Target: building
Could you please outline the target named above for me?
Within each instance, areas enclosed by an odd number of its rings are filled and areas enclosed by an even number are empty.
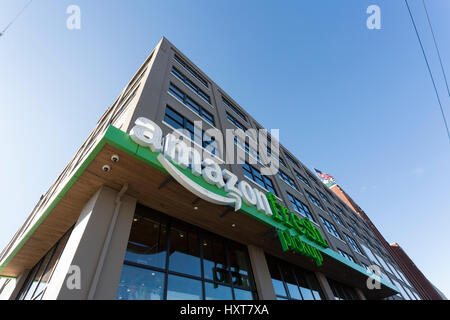
[[[324,185],[294,155],[277,143],[276,137],[272,137],[255,149],[256,132],[245,130],[263,128],[243,108],[167,40],[163,38],[116,100],[101,117],[96,127],[2,252],[0,258],[0,275],[6,278],[0,283],[1,297],[5,299],[343,299],[397,299],[406,291],[411,293],[411,298],[418,299],[417,293],[403,281],[400,270],[388,253],[381,245],[371,246],[376,238],[368,225]],[[246,132],[243,137],[231,138],[231,147],[210,134],[238,128]],[[261,176],[269,158],[280,166],[277,174]],[[387,265],[379,278],[368,268],[377,260]],[[233,149],[238,160],[245,163],[234,163],[229,156]],[[175,139],[177,131],[191,147]],[[204,168],[197,165],[199,151]]]
[[[365,221],[372,231],[378,241],[390,255],[391,259],[393,259],[403,272],[399,274],[403,281],[403,287],[408,288],[404,285],[414,288],[416,293],[424,300],[442,300],[447,299],[431,283],[409,257],[399,244],[395,243],[390,245],[368,216],[344,190],[337,184],[330,185],[330,189],[343,201],[359,216]],[[401,294],[406,295],[410,292],[407,291]],[[392,270],[391,273],[396,271]]]

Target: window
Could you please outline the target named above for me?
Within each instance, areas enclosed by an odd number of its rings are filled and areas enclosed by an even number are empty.
[[[293,188],[298,191],[297,187],[293,179],[287,175],[287,174],[280,170],[278,170],[278,175],[279,177]]]
[[[31,270],[17,297],[18,300],[42,300],[48,285],[51,280],[54,270],[69,238],[73,228],[73,226],[41,259]]]
[[[336,221],[336,222],[345,227],[345,226],[342,220],[338,214],[331,210],[329,210],[331,213],[333,217]]]
[[[246,176],[258,184],[262,187],[276,195],[277,194],[273,185],[272,180],[265,176],[261,175],[260,171],[247,163],[242,164],[242,165],[244,172],[245,176]]]
[[[305,184],[305,185],[310,186],[310,185],[307,179],[302,175],[296,171],[294,170],[296,177]]]
[[[311,174],[307,173],[309,179],[317,185],[318,185],[318,182],[316,180]]]
[[[175,53],[174,59],[181,65],[198,80],[206,87],[208,87],[208,84],[204,78],[202,77],[192,68],[177,55]]]
[[[231,115],[227,112],[227,119],[237,127],[240,129],[241,129],[245,132],[247,130],[245,126],[244,126]]]
[[[299,168],[299,166],[296,160],[293,159],[289,154],[285,153],[286,158],[295,166],[298,168]]]
[[[358,299],[354,290],[354,289],[331,279],[328,279],[331,288],[336,300],[358,300]]]
[[[242,120],[247,121],[247,117],[236,107],[229,101],[223,97],[222,98],[223,102],[239,116]]]
[[[359,235],[355,229],[350,225],[348,225],[349,230],[356,236],[360,236]]]
[[[329,203],[329,200],[328,199],[321,191],[317,190],[317,193],[318,191],[320,197],[324,202]]]
[[[287,167],[286,163],[284,161],[281,157],[277,157],[279,158],[279,163],[280,163],[285,167]]]
[[[261,161],[260,158],[259,152],[254,149],[250,147],[249,143],[246,140],[245,143],[243,143],[241,141],[237,136],[234,136],[234,143],[243,149],[249,154],[259,161]]]
[[[167,216],[138,204],[136,209],[116,298],[120,300],[191,300],[214,299],[227,300],[238,299],[243,300],[256,299],[257,296],[246,247],[188,224]]]
[[[361,250],[358,246],[356,242],[353,238],[348,235],[344,233],[344,234],[346,238],[353,250],[357,252],[362,255],[363,255],[362,251]]]
[[[309,218],[310,220],[315,221],[315,220],[310,211],[307,205],[302,202],[295,197],[288,193],[288,197],[293,208],[298,212]]]
[[[328,232],[335,236],[337,238],[341,240],[343,240],[342,239],[333,223],[332,223],[326,219],[321,216],[320,215],[320,219],[324,225]]]
[[[215,125],[214,118],[211,114],[202,107],[199,105],[181,90],[171,83],[170,84],[169,93],[170,93],[174,96],[181,102],[213,126]]]
[[[208,95],[196,85],[185,76],[179,71],[174,67],[172,69],[172,74],[174,75],[186,85],[199,95],[200,97],[206,101],[206,102],[211,103],[209,95]]]
[[[323,206],[322,205],[319,200],[308,192],[306,192],[309,200],[316,206],[321,209],[324,210]]]
[[[202,147],[206,149],[212,153],[212,154],[216,155],[217,151],[217,142],[212,138],[208,138],[204,132],[205,131],[201,131],[202,136],[198,136],[200,129],[194,130],[194,124],[190,121],[167,105],[165,114],[164,121],[175,129],[180,130],[184,133],[188,135],[191,140],[196,142],[198,141],[202,141]]]
[[[352,256],[340,249],[338,249],[338,252],[343,256],[349,260],[353,262],[355,262],[354,258]]]
[[[293,265],[269,255],[266,255],[266,257],[273,285],[277,299],[282,300],[320,300],[324,298],[319,284],[314,274],[297,266]]]

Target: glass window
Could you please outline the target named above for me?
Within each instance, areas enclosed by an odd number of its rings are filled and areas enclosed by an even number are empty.
[[[214,283],[210,283],[209,282],[205,283],[205,299],[208,300],[232,300],[232,291],[231,287],[219,285]]]
[[[128,265],[123,266],[122,274],[116,297],[119,300],[163,300],[164,274],[160,272],[144,269]]]
[[[243,290],[235,288],[234,290],[235,296],[235,300],[252,300],[254,299],[253,295],[251,291]]]
[[[242,166],[244,170],[244,174],[249,178],[257,183],[262,187],[271,192],[275,195],[277,195],[274,188],[272,180],[270,178],[261,175],[260,171],[247,163],[243,163]]]
[[[358,300],[354,291],[354,289],[336,281],[329,279],[328,280],[329,284],[332,290],[336,300]]]
[[[169,270],[181,273],[183,273],[199,277],[201,275],[200,252],[199,242],[197,230],[184,225],[183,224],[175,223],[171,228],[170,235]]]
[[[308,206],[301,201],[299,200],[295,197],[288,193],[288,197],[292,206],[293,206],[296,211],[302,214],[310,219],[310,220],[315,221],[315,220],[310,211]]]
[[[252,286],[250,282],[250,267],[247,254],[244,250],[239,249],[233,246],[231,246],[229,250],[230,260],[230,266],[232,281],[233,286],[238,288],[250,290]]]
[[[164,268],[166,263],[166,223],[157,218],[150,216],[147,217],[136,214],[133,220],[132,228],[133,232],[131,232],[125,257],[125,260],[139,264],[144,265]]]
[[[206,87],[208,87],[208,84],[205,79],[201,76],[200,76],[198,72],[197,72],[185,62],[177,55],[175,55],[174,58],[177,62],[181,65],[198,80]]]
[[[167,292],[167,300],[202,300],[202,285],[201,281],[174,275],[170,274],[168,275]]]
[[[242,119],[245,121],[247,121],[247,119],[245,115],[236,107],[233,104],[223,97],[222,98],[224,103],[231,109]]]
[[[321,209],[324,210],[322,205],[319,200],[308,192],[306,192],[309,200],[316,206]]]
[[[284,299],[307,300],[321,300],[323,296],[317,280],[314,274],[297,266],[288,263],[272,256],[266,255],[268,265],[272,280],[273,285],[277,299],[284,300]]]
[[[210,103],[210,99],[209,95],[208,95],[195,84],[185,76],[178,70],[174,67],[172,69],[172,74],[174,75],[186,85],[192,89],[195,92],[203,99],[207,102]]]
[[[211,114],[198,104],[190,97],[181,90],[171,83],[170,82],[169,93],[170,93],[178,99],[178,100],[189,108],[209,123],[214,126],[215,125],[214,121],[214,117]]]
[[[248,254],[246,247],[183,222],[138,204],[133,221],[119,287],[117,294],[117,299],[212,299],[257,299],[256,289],[253,281]]]
[[[64,249],[72,231],[73,227],[71,227],[66,233],[41,259],[31,270],[18,295],[18,300],[41,300],[52,277],[55,268]]]

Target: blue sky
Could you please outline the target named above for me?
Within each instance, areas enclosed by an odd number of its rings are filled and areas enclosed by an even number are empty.
[[[1,202],[0,247],[4,247],[88,135],[103,112],[113,101],[162,36],[168,38],[263,125],[267,128],[280,128],[280,141],[306,165],[330,173],[369,215],[389,242],[398,242],[430,280],[450,297],[450,278],[446,273],[450,264],[448,228],[450,224],[450,145],[424,60],[403,0],[390,0],[226,1],[70,0],[36,0],[0,39],[0,112],[3,134],[0,163],[0,192]],[[450,1],[434,0],[427,3],[446,71],[450,74]],[[409,0],[434,73],[445,111],[450,118],[450,104],[421,1]],[[0,5],[0,30],[4,27],[28,0],[1,0]],[[71,3],[81,7],[81,30],[66,29],[66,9]],[[371,3],[381,7],[381,30],[368,30],[366,9]]]

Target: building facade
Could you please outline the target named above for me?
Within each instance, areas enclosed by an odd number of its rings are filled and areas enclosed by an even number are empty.
[[[364,220],[373,232],[378,241],[390,255],[391,259],[393,259],[399,267],[402,272],[398,275],[402,278],[404,284],[415,289],[415,293],[417,293],[422,300],[444,300],[446,299],[431,283],[414,263],[398,243],[389,244],[382,234],[371,220],[364,210],[362,210],[350,196],[337,184],[334,184],[329,188],[343,201],[359,216]],[[406,289],[406,292],[402,293],[405,297],[407,294],[409,298],[412,298]]]
[[[345,299],[419,299],[419,295],[406,279],[388,252],[379,243],[371,228],[294,156],[269,135],[261,155],[260,136],[250,129],[261,130],[262,126],[205,74],[167,40],[163,38],[119,96],[99,120],[96,127],[0,255],[0,296],[4,299],[228,299],[245,300],[296,299],[300,300]],[[246,132],[226,143],[212,134],[228,130]],[[275,175],[262,175],[268,164],[268,157],[279,165]],[[188,149],[171,138],[176,134],[194,147]],[[201,166],[197,167],[195,149],[201,153]],[[374,265],[379,265],[381,274],[378,278]]]

